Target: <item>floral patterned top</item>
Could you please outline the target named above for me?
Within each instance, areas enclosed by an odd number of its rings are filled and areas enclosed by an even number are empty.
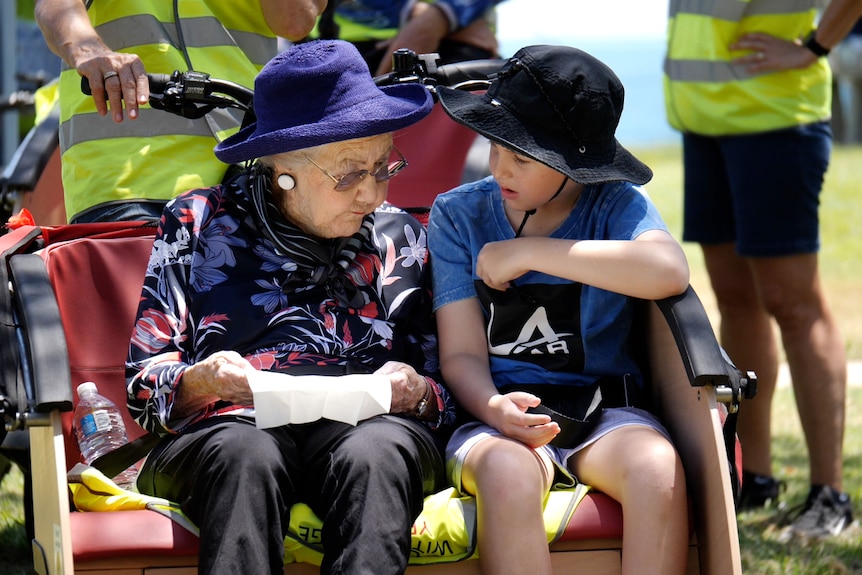
[[[435,428],[455,422],[454,402],[439,382],[436,333],[432,316],[425,230],[414,217],[386,203],[375,212],[369,239],[342,275],[364,294],[362,307],[344,305],[323,285],[295,281],[296,263],[281,252],[259,230],[247,188],[248,179],[240,177],[218,187],[188,191],[168,204],[162,216],[146,273],[126,366],[129,411],[145,429],[157,432],[177,432],[193,422],[222,413],[253,415],[253,407],[216,402],[201,412],[181,419],[170,416],[184,369],[218,351],[235,350],[260,370],[288,371],[295,366],[347,366],[353,371],[372,371],[391,359],[411,364],[433,384],[440,416],[429,425]]]

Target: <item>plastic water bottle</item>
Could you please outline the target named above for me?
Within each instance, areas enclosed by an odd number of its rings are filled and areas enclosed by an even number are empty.
[[[74,413],[74,428],[80,451],[86,463],[90,463],[99,457],[127,443],[128,438],[123,419],[118,407],[109,399],[99,394],[95,382],[83,382],[77,388],[79,401]],[[117,485],[125,489],[133,489],[135,484],[137,469],[132,465],[112,479]]]

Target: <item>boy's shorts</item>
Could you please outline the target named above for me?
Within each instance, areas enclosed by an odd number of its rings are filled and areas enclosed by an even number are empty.
[[[554,464],[556,470],[553,486],[557,488],[573,487],[576,481],[568,468],[568,460],[574,454],[592,444],[605,435],[618,428],[631,425],[645,426],[654,429],[671,441],[669,434],[654,415],[642,409],[630,407],[604,409],[596,427],[583,442],[572,448],[560,448],[546,445],[536,449],[546,454]],[[476,421],[461,426],[454,432],[447,445],[446,451],[447,472],[457,490],[463,491],[461,483],[463,464],[469,451],[484,438],[502,435],[498,430],[481,422]]]
[[[683,240],[704,244],[735,243],[738,254],[749,257],[770,257],[817,252],[820,246],[818,210],[820,194],[831,151],[831,130],[827,122],[756,134],[714,137],[683,134],[684,190],[684,219]]]

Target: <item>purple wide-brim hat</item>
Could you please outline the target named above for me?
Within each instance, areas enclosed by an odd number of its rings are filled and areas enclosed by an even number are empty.
[[[253,102],[256,121],[215,146],[215,156],[224,163],[240,163],[258,158],[319,145],[392,132],[414,124],[430,113],[434,102],[428,89],[416,83],[377,87],[366,64],[353,44],[338,40],[321,40],[294,45],[269,61],[256,78]]]

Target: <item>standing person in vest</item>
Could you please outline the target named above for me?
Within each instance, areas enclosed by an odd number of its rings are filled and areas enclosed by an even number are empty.
[[[758,396],[740,412],[738,432],[745,454],[741,508],[759,507],[777,499],[781,482],[773,477],[771,465],[770,409],[777,376],[779,354],[771,320],[777,323],[792,379],[810,459],[810,492],[798,515],[782,536],[820,537],[838,534],[852,522],[852,503],[842,487],[844,422],[846,387],[846,359],[842,339],[825,297],[818,273],[819,226],[818,202],[831,151],[830,110],[831,77],[826,55],[848,32],[862,11],[860,0],[833,0],[816,23],[818,2],[781,2],[721,0],[707,4],[686,0],[671,3],[665,71],[666,110],[671,125],[683,133],[685,209],[683,239],[700,243],[721,316],[720,339],[734,361],[758,372]]]
[[[306,36],[326,4],[326,0],[202,0],[186,1],[138,0],[131,2],[112,0],[37,0],[34,14],[50,48],[64,60],[60,81],[62,175],[67,217],[71,223],[158,218],[167,200],[191,188],[212,185],[221,181],[227,167],[212,154],[214,145],[237,130],[242,119],[237,112],[216,110],[197,120],[187,120],[149,107],[147,74],[195,70],[251,87],[257,73],[277,52],[277,35],[294,41]],[[80,76],[88,78],[94,96],[85,96],[80,89]],[[100,117],[110,114],[113,121]]]
[[[439,53],[441,64],[499,57],[496,34],[496,14],[494,7],[504,0],[366,0],[346,2],[342,0],[331,0],[321,16],[315,35],[324,38],[339,38],[353,43],[359,50],[374,75],[381,75],[392,71],[391,55],[396,49],[407,48],[419,53]]]

